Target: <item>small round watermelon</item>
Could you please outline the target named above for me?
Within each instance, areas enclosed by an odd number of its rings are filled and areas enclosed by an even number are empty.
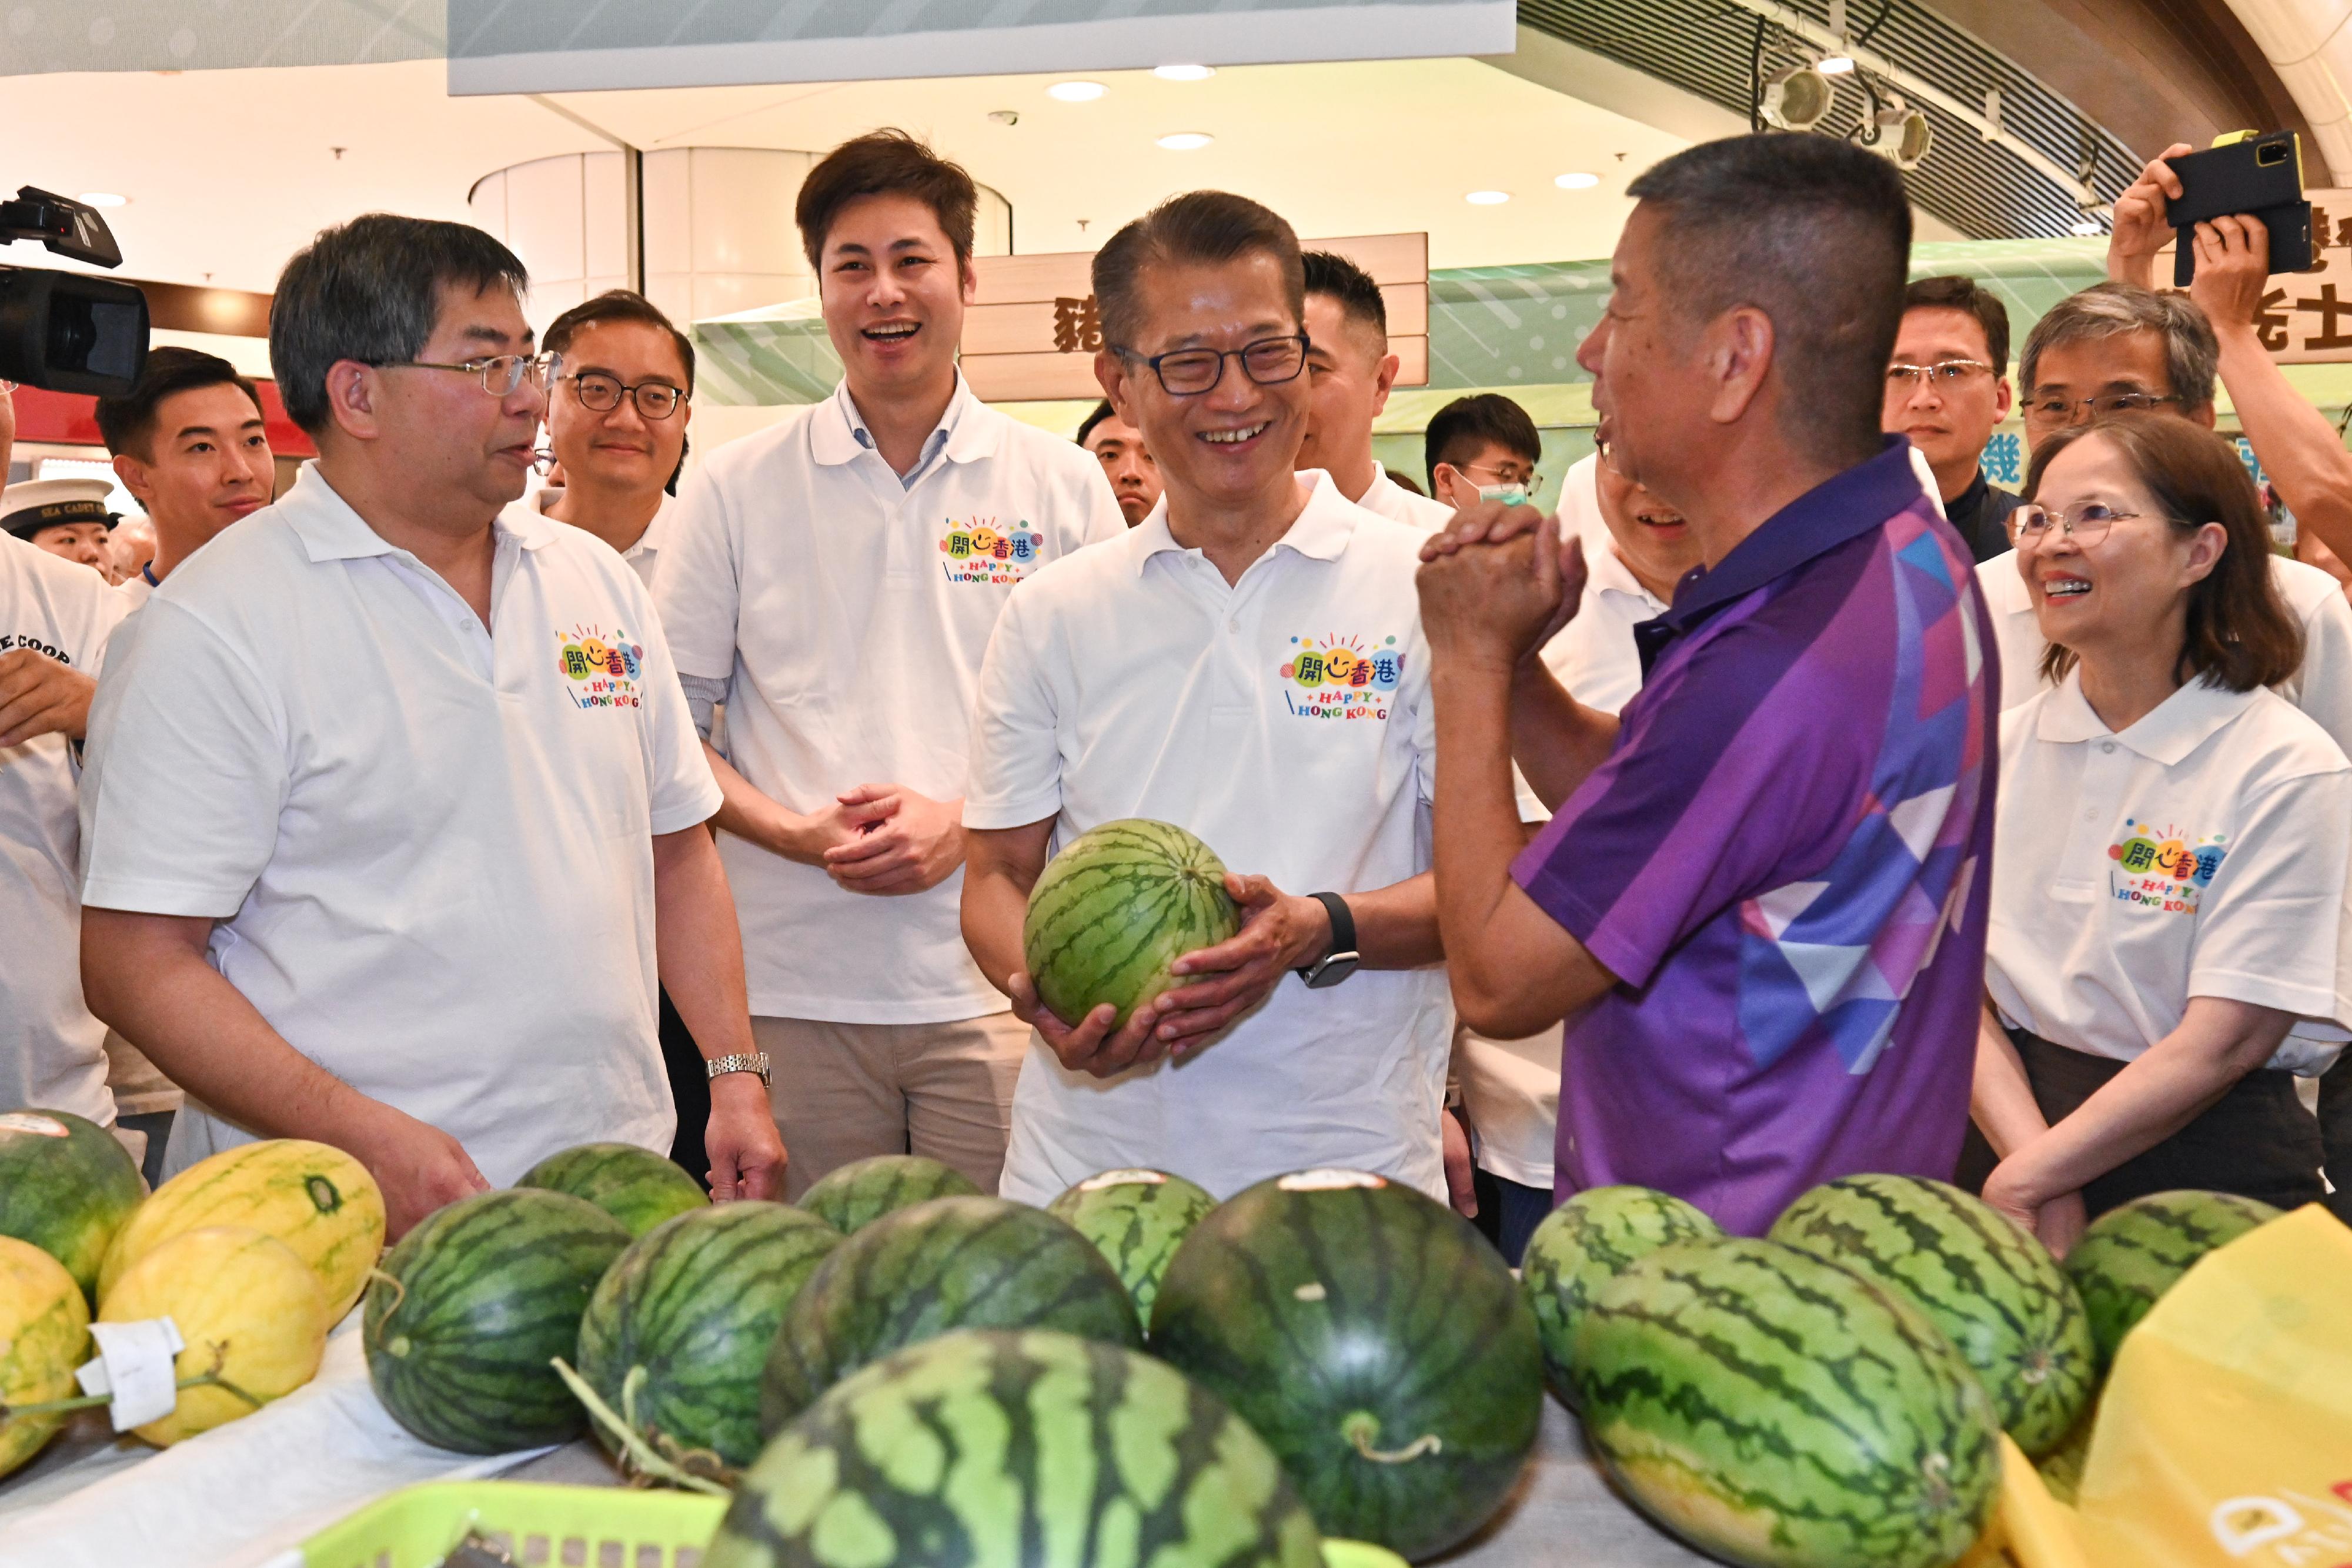
[[[1181,828],[1140,818],[1108,821],[1082,832],[1051,859],[1032,888],[1024,924],[1024,961],[1043,1003],[1057,1018],[1075,1025],[1105,1002],[1117,1009],[1116,1026],[1124,1026],[1133,1010],[1179,982],[1169,967],[1181,955],[1229,940],[1239,929],[1239,911],[1224,888],[1225,866],[1205,843]]]
[[[1980,1536],[1996,1501],[2003,1467],[1999,1423],[1976,1375],[1919,1310],[1852,1271],[1774,1242],[1731,1239],[1672,1245],[1634,1261],[1597,1293],[1579,1326],[1572,1369],[1588,1440],[1608,1471],[1645,1514],[1701,1551],[1748,1568],[1946,1568]]]
[[[1501,1256],[1460,1216],[1412,1187],[1361,1172],[1318,1170],[1264,1180],[1218,1207],[1194,1227],[1163,1275],[1150,1323],[1153,1351],[1222,1398],[1275,1448],[1325,1533],[1372,1542],[1415,1560],[1444,1551],[1473,1533],[1504,1503],[1536,1441],[1542,1406],[1542,1359],[1534,1318]]]
[[[1118,1346],[1044,1332],[954,1332],[909,1347],[842,1381],[783,1430],[744,1477],[703,1562],[706,1568],[836,1568],[846,1563],[907,1568],[965,1568],[965,1564],[1149,1564],[1152,1568],[1322,1568],[1317,1529],[1270,1449],[1217,1398],[1160,1362]]]
[[[110,1132],[70,1113],[34,1109],[0,1113],[0,1236],[26,1241],[61,1262],[81,1291],[86,1307],[95,1301],[101,1265],[110,1243],[144,1197],[145,1188],[136,1165]]]
[[[1583,1189],[1551,1212],[1531,1233],[1522,1260],[1521,1286],[1535,1316],[1544,1353],[1548,1381],[1573,1406],[1570,1365],[1575,1328],[1597,1291],[1635,1260],[1665,1245],[1720,1238],[1722,1231],[1713,1219],[1687,1202],[1645,1186],[1617,1185]]]
[[[583,1317],[599,1281],[633,1239],[623,1222],[583,1198],[541,1189],[516,1188],[484,1193],[447,1205],[417,1224],[385,1257],[365,1296],[362,1337],[372,1384],[384,1406],[405,1428],[426,1442],[462,1452],[491,1454],[567,1440],[583,1430],[586,1414],[551,1364],[575,1353]]]
[[[1102,1173],[1077,1183],[1052,1201],[1046,1211],[1068,1223],[1099,1249],[1126,1284],[1140,1321],[1148,1324],[1160,1281],[1175,1251],[1194,1225],[1216,1206],[1207,1191],[1179,1176],[1147,1169],[1120,1169]]]
[[[748,1200],[695,1209],[667,1220],[632,1244],[598,1283],[579,1329],[577,1370],[613,1412],[634,1411],[638,1432],[667,1456],[706,1449],[729,1467],[747,1466],[759,1451],[758,1392],[761,1369],[786,1310],[825,1256],[843,1243],[838,1232],[814,1217],[781,1204]],[[598,1422],[597,1437],[617,1457],[616,1438]]]
[[[2107,1212],[2090,1224],[2065,1260],[2064,1268],[2082,1297],[2102,1370],[2111,1364],[2125,1335],[2188,1270],[2208,1253],[2280,1216],[2281,1210],[2257,1200],[2220,1192],[2179,1190],[2143,1196]]]
[[[678,1165],[656,1153],[626,1143],[603,1142],[576,1146],[546,1157],[517,1181],[516,1187],[554,1190],[587,1200],[624,1222],[633,1237],[642,1237],[672,1217],[709,1206],[709,1200],[700,1185]]]
[[[962,1174],[936,1160],[910,1154],[871,1156],[835,1168],[809,1186],[797,1206],[824,1220],[845,1237],[888,1213],[940,1197],[981,1196],[981,1189]]]
[[[849,1373],[919,1341],[960,1328],[1052,1329],[1139,1349],[1141,1331],[1126,1290],[1106,1259],[1069,1226],[1039,1209],[992,1197],[950,1197],[904,1208],[862,1228],[825,1259],[792,1304],[774,1340],[761,1379],[761,1416],[763,1434],[772,1435]]]
[[[2046,1453],[2063,1440],[2090,1402],[2096,1382],[2095,1355],[2080,1297],[2062,1268],[2039,1241],[1980,1200],[1948,1183],[1905,1175],[1851,1175],[1813,1188],[1798,1197],[1770,1228],[1769,1239],[1854,1270],[1919,1309],[1942,1331],[1978,1375],[2005,1428],[2030,1458]]]

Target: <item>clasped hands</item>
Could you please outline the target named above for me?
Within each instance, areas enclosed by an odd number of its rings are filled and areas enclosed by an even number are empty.
[[[1436,668],[1510,673],[1531,662],[1576,613],[1588,576],[1580,539],[1562,538],[1558,517],[1544,517],[1532,507],[1484,500],[1461,509],[1450,525],[1423,542],[1416,578],[1423,631]]]

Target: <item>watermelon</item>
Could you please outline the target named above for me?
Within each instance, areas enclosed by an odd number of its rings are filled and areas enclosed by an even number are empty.
[[[2063,1439],[2090,1401],[2096,1383],[2095,1356],[2081,1299],[2062,1268],[2039,1241],[1976,1197],[1947,1183],[1905,1176],[1856,1174],[1813,1188],[1797,1198],[1772,1227],[1769,1238],[1853,1270],[1918,1308],[1942,1331],[1978,1375],[2004,1427],[2030,1458],[2045,1454]]]
[[[2220,1192],[2179,1190],[2143,1196],[2102,1215],[2091,1223],[2065,1260],[2065,1269],[2082,1296],[2102,1370],[2111,1364],[2125,1335],[2202,1256],[2281,1215],[2276,1207],[2253,1199]]]
[[[163,1448],[245,1416],[310,1381],[320,1364],[331,1322],[324,1291],[314,1270],[284,1242],[254,1228],[224,1226],[181,1231],[150,1249],[121,1276],[105,1298],[97,1319],[106,1322],[133,1322],[170,1317],[186,1346],[175,1358],[175,1378],[183,1384],[172,1412],[134,1428],[138,1437]],[[184,1385],[209,1375],[224,1380],[220,1385]]]
[[[911,1154],[871,1156],[835,1168],[814,1184],[802,1197],[798,1205],[846,1236],[886,1214],[940,1197],[981,1195],[981,1189],[961,1173],[938,1161]]]
[[[1130,1347],[1141,1346],[1141,1331],[1125,1288],[1107,1260],[1070,1227],[1041,1210],[992,1197],[949,1197],[906,1207],[864,1227],[826,1258],[787,1312],[762,1372],[761,1407],[762,1433],[770,1436],[845,1375],[909,1344],[960,1328],[1049,1328]]]
[[[1161,1363],[1126,1349],[1054,1332],[957,1332],[901,1351],[838,1384],[776,1437],[744,1478],[707,1554],[703,1568],[840,1568],[846,1563],[937,1568],[971,1564],[1149,1564],[1152,1568],[1321,1568],[1317,1530],[1274,1454],[1223,1403]]]
[[[385,1206],[376,1182],[361,1163],[340,1148],[307,1140],[279,1139],[240,1145],[200,1161],[163,1184],[118,1232],[104,1259],[98,1291],[101,1304],[111,1293],[115,1281],[147,1251],[173,1236],[196,1228],[223,1226],[255,1228],[283,1241],[318,1274],[334,1322],[353,1305],[383,1249],[386,1229]]]
[[[1968,1364],[1924,1313],[1856,1273],[1774,1242],[1734,1239],[1668,1246],[1635,1261],[1597,1292],[1578,1330],[1572,1370],[1589,1442],[1607,1470],[1646,1514],[1699,1550],[1751,1568],[1945,1568],[1981,1534],[1995,1504],[2003,1467],[2000,1428],[1989,1399]]]
[[[1105,1002],[1118,1009],[1114,1027],[1125,1025],[1133,1010],[1179,982],[1168,970],[1179,956],[1230,939],[1239,928],[1239,911],[1224,888],[1226,868],[1204,842],[1181,828],[1145,819],[1107,821],[1078,835],[1049,861],[1030,892],[1023,933],[1024,963],[1043,1003],[1056,1018],[1075,1025]]]
[[[748,1200],[695,1209],[663,1223],[631,1245],[598,1284],[579,1328],[578,1371],[613,1411],[634,1411],[637,1430],[661,1453],[709,1451],[729,1467],[747,1466],[759,1451],[758,1395],[760,1372],[783,1314],[824,1257],[843,1243],[839,1234],[815,1217],[780,1204]],[[600,1422],[597,1436],[617,1458],[618,1444]]]
[[[642,1237],[670,1218],[709,1206],[709,1200],[702,1186],[682,1167],[661,1155],[627,1144],[603,1141],[570,1148],[541,1160],[515,1183],[517,1187],[555,1190],[585,1199],[621,1220],[635,1237]]]
[[[1227,1402],[1279,1455],[1324,1532],[1373,1542],[1418,1560],[1466,1539],[1499,1508],[1524,1467],[1537,1437],[1542,1405],[1542,1357],[1534,1318],[1501,1256],[1460,1216],[1411,1187],[1357,1171],[1312,1171],[1264,1180],[1217,1207],[1193,1228],[1161,1279],[1151,1325],[1153,1351]]]
[[[1176,1249],[1196,1222],[1216,1206],[1207,1191],[1181,1177],[1152,1170],[1125,1169],[1102,1173],[1074,1185],[1050,1203],[1046,1211],[1066,1221],[1096,1246],[1117,1270],[1129,1291],[1140,1322],[1149,1322],[1159,1283]]]
[[[598,1281],[633,1239],[621,1221],[583,1199],[538,1188],[486,1192],[446,1206],[421,1221],[386,1256],[364,1299],[363,1342],[372,1384],[383,1403],[404,1427],[426,1442],[462,1452],[490,1454],[571,1439],[583,1429],[585,1414],[550,1364],[575,1353],[582,1320]]]
[[[1598,1289],[1635,1260],[1668,1244],[1719,1238],[1723,1231],[1710,1218],[1685,1201],[1646,1187],[1621,1185],[1588,1188],[1574,1195],[1539,1223],[1529,1238],[1521,1263],[1521,1286],[1536,1318],[1549,1383],[1572,1407],[1573,1395],[1570,1371],[1575,1329]]]
[[[74,1372],[89,1357],[88,1310],[80,1285],[55,1257],[26,1241],[0,1236],[0,1409],[73,1398],[79,1394]],[[0,1478],[21,1467],[45,1446],[68,1418],[64,1414],[0,1416]]]
[[[81,1291],[86,1306],[96,1302],[101,1265],[110,1244],[146,1194],[137,1166],[110,1131],[66,1112],[33,1109],[0,1113],[0,1237],[25,1240],[61,1262]]]

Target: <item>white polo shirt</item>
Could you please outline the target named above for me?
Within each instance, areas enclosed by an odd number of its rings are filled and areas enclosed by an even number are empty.
[[[1357,504],[1384,517],[1413,528],[1425,534],[1435,532],[1450,525],[1455,514],[1454,507],[1395,484],[1384,468],[1376,468],[1375,478]]]
[[[639,538],[628,549],[619,552],[649,591],[653,588],[656,565],[674,522],[677,506],[677,498],[664,492],[655,514]],[[548,486],[530,494],[516,503],[560,523],[549,514],[549,507],[565,493],[563,486]]]
[[[1164,500],[1125,538],[1049,566],[1013,597],[991,644],[973,721],[967,825],[1004,830],[1052,818],[1056,846],[1100,822],[1131,816],[1168,821],[1198,834],[1234,873],[1265,874],[1287,894],[1377,890],[1430,869],[1434,723],[1414,579],[1422,534],[1345,501],[1320,470],[1297,476],[1308,498],[1288,532],[1230,587],[1212,561],[1171,539]],[[1069,1071],[1034,1038],[1016,1089],[1002,1193],[1041,1204],[1080,1178],[1114,1166],[1153,1166],[1183,1174],[1222,1197],[1267,1176],[1323,1165],[1378,1171],[1444,1197],[1438,1131],[1453,1012],[1442,967],[1360,971],[1339,987],[1312,992],[1286,975],[1266,1001],[1196,1055],[1104,1080]]]
[[[84,1004],[79,971],[78,763],[73,744],[52,733],[0,750],[0,1110],[31,1106],[68,1111],[111,1125],[117,1109],[106,1084],[105,1029]],[[13,538],[0,536],[0,653],[27,648],[86,674],[99,674],[110,636],[131,605],[97,573]]]
[[[2305,654],[2298,673],[2274,689],[2293,705],[2312,716],[2340,747],[2352,754],[2352,609],[2336,579],[2310,565],[2274,554],[2270,559],[2274,584],[2305,633]],[[2017,552],[2011,549],[1978,565],[1977,570],[2000,651],[2002,709],[2018,707],[2046,688],[2039,669],[2048,644],[2042,636],[2026,584],[2019,570]]]
[[[309,464],[287,496],[215,539],[165,580],[108,667],[94,711],[83,803],[87,904],[215,920],[209,959],[291,1045],[357,1089],[456,1135],[493,1185],[509,1184],[546,1154],[597,1139],[667,1150],[675,1121],[657,1045],[652,838],[705,821],[719,801],[646,590],[617,555],[590,537],[511,510],[496,521],[490,630],[436,572],[380,538]],[[191,1101],[173,1129],[168,1164],[173,1170],[249,1136]]]
[[[1013,589],[1044,563],[1128,531],[1109,485],[1091,454],[980,403],[961,382],[909,485],[872,448],[847,388],[766,430],[718,449],[685,486],[656,598],[681,672],[727,683],[728,758],[751,784],[793,812],[814,813],[862,783],[896,783],[942,801],[964,795],[971,708],[990,635]],[[961,936],[961,869],[925,894],[885,896],[843,891],[819,867],[796,863],[725,832],[719,839],[741,925],[751,1010],[755,1015],[862,1023],[931,1023],[998,1013],[1010,1005],[971,962]]]
[[[2083,696],[2077,671],[2004,716],[1988,950],[1988,988],[2004,1019],[2063,1046],[2127,1061],[2179,1027],[2189,997],[2226,998],[2289,1012],[2302,1019],[2270,1065],[2315,1072],[2330,1061],[2352,1026],[2352,911],[2346,884],[2352,867],[2352,763],[2315,721],[2267,689],[2238,694],[2192,681],[2125,731],[2111,733]]]

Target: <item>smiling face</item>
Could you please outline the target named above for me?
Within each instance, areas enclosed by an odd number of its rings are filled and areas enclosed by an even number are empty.
[[[1948,382],[1931,377],[1888,379],[1881,424],[1885,433],[1905,434],[1919,449],[1939,478],[1964,488],[1990,437],[2011,406],[2009,382],[1990,368],[1990,351],[1982,323],[1970,312],[1951,307],[1922,306],[1905,312],[1893,356],[1893,363],[1921,367],[1958,361],[1974,361],[1985,369],[1969,371]]]
[[[2116,516],[2104,537],[2087,546],[2053,525],[2038,538],[2021,537],[2017,559],[2045,641],[2074,650],[2087,662],[2169,651],[2179,657],[2189,588],[2210,573],[2227,544],[2227,531],[2216,521],[2193,528],[2174,526],[2123,452],[2102,434],[2086,434],[2053,458],[2044,471],[2032,501],[2049,513],[2078,517],[2085,506],[2104,507]]]
[[[1654,598],[1670,602],[1679,580],[1703,562],[1701,550],[1685,518],[1646,488],[1618,471],[1612,461],[1612,452],[1604,448],[1595,470],[1599,506],[1617,553],[1637,580]]]
[[[271,498],[275,465],[257,404],[236,384],[224,382],[176,392],[157,402],[143,452],[126,452],[114,458],[114,469],[153,521],[160,539],[171,541],[168,558],[175,562]]]
[[[1343,491],[1354,480],[1369,486],[1377,474],[1372,456],[1371,439],[1374,421],[1384,408],[1399,363],[1371,326],[1348,318],[1339,300],[1328,295],[1309,293],[1305,300],[1305,327],[1310,340],[1307,375],[1310,396],[1307,433],[1296,460],[1299,469],[1323,468],[1341,479]]]
[[[955,353],[976,281],[967,267],[960,266],[953,247],[930,206],[911,195],[877,194],[854,200],[841,208],[825,233],[819,254],[820,298],[829,337],[844,365],[853,395],[882,400],[919,394],[952,381]]]
[[[615,319],[590,322],[571,335],[564,352],[563,380],[550,401],[547,421],[551,445],[569,482],[611,490],[649,494],[664,487],[682,457],[691,410],[691,402],[680,402],[666,419],[649,420],[639,411],[635,396],[625,392],[611,410],[592,410],[580,400],[578,377],[597,377],[628,389],[650,382],[687,392],[688,375],[672,335],[650,322]]]

